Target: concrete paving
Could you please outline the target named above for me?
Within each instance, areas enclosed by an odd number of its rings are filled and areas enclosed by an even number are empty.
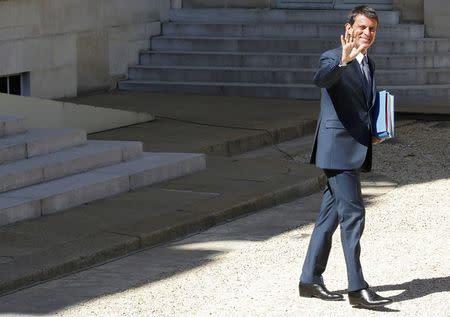
[[[450,207],[450,171],[447,158],[450,154],[450,122],[427,122],[405,121],[398,124],[396,139],[378,145],[374,154],[375,171],[391,176],[400,182],[397,187],[387,190],[377,181],[383,192],[369,194],[366,198],[366,227],[362,240],[361,258],[366,279],[375,291],[394,300],[393,304],[377,310],[354,309],[348,302],[346,291],[346,270],[339,232],[334,233],[332,249],[324,278],[329,289],[343,293],[345,301],[329,302],[299,297],[297,288],[299,273],[306,252],[320,200],[320,194],[314,194],[243,217],[176,241],[145,250],[45,283],[0,298],[0,315],[5,316],[62,316],[66,317],[105,316],[283,316],[307,317],[324,316],[344,317],[390,316],[437,316],[448,317],[450,286],[450,242],[448,238]],[[274,159],[278,154],[269,148],[243,154],[249,158],[268,155]],[[280,145],[285,151],[303,143],[298,140]],[[367,184],[363,184],[363,193],[367,194]]]
[[[306,103],[301,105],[297,102],[272,99],[216,98],[197,96],[180,96],[116,93],[109,93],[79,98],[75,101],[97,106],[111,105],[119,109],[137,109],[158,115],[156,121],[90,135],[88,139],[129,140],[142,141],[145,152],[202,152],[210,154],[207,161],[208,167],[205,171],[158,185],[151,186],[112,198],[83,205],[64,212],[0,228],[0,291],[5,292],[80,269],[120,255],[207,228],[231,218],[304,195],[319,190],[322,180],[322,174],[312,166],[275,158],[233,158],[232,155],[243,153],[272,144],[301,137],[314,132],[317,103]],[[74,189],[72,197],[63,203],[68,204],[78,196]],[[96,186],[95,191],[116,190]],[[72,184],[60,184],[65,188]],[[167,169],[166,174],[175,172]],[[93,180],[98,180],[99,174]]]
[[[41,281],[77,271],[106,260],[206,229],[230,219],[316,192],[322,187],[324,178],[319,170],[303,162],[293,161],[273,149],[272,143],[280,143],[279,148],[293,156],[308,152],[318,110],[318,103],[293,100],[225,97],[186,96],[140,93],[119,93],[113,92],[79,98],[75,101],[98,106],[107,105],[121,109],[137,110],[156,114],[156,121],[89,135],[88,139],[132,140],[143,141],[144,151],[161,152],[203,152],[207,154],[207,170],[160,184],[143,188],[108,199],[91,203],[57,214],[0,228],[0,293],[6,293]],[[396,185],[376,175],[369,175],[365,184],[377,194]]]

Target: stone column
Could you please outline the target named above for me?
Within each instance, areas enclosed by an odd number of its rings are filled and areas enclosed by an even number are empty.
[[[182,0],[171,0],[171,9],[181,9],[182,7]]]
[[[450,38],[450,18],[449,20],[450,12],[450,2],[447,0],[424,0],[424,16],[425,28],[427,36],[432,37],[441,37]]]
[[[405,22],[424,23],[424,0],[394,0],[393,5],[395,10],[399,10],[401,13],[401,22]]]

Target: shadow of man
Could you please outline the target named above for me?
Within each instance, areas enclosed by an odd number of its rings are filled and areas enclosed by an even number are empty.
[[[400,302],[420,298],[431,294],[445,292],[450,292],[450,276],[446,277],[442,277],[426,279],[415,279],[409,282],[406,282],[402,284],[392,285],[385,285],[373,287],[374,290],[382,292],[384,291],[403,290],[403,292],[395,296],[390,297],[396,302]]]
[[[445,292],[450,292],[450,276],[446,277],[442,277],[426,279],[415,279],[411,281],[400,284],[396,284],[376,286],[371,287],[374,291],[378,292],[391,291],[402,290],[404,291],[395,296],[388,296],[395,302],[400,302],[420,298],[431,294]],[[370,310],[384,312],[399,312],[399,310],[389,308],[388,307],[371,308]],[[345,294],[347,291],[339,291],[339,293]]]

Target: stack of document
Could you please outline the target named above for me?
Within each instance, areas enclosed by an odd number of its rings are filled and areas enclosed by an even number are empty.
[[[372,119],[372,135],[380,139],[388,139],[394,137],[394,96],[385,90],[377,92],[376,100],[375,104],[373,108]]]

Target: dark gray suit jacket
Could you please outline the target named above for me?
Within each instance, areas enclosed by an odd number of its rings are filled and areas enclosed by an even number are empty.
[[[376,89],[374,78],[372,82],[371,93],[363,88],[363,74],[356,59],[344,67],[338,67],[341,59],[342,48],[337,48],[321,54],[320,67],[314,78],[314,83],[321,88],[321,109],[318,121],[313,149],[310,162],[323,169],[348,170],[359,169],[370,172],[372,159],[371,122],[371,111],[375,101]],[[369,57],[369,66],[373,77],[375,69],[373,61]],[[369,99],[370,94],[374,97]]]

